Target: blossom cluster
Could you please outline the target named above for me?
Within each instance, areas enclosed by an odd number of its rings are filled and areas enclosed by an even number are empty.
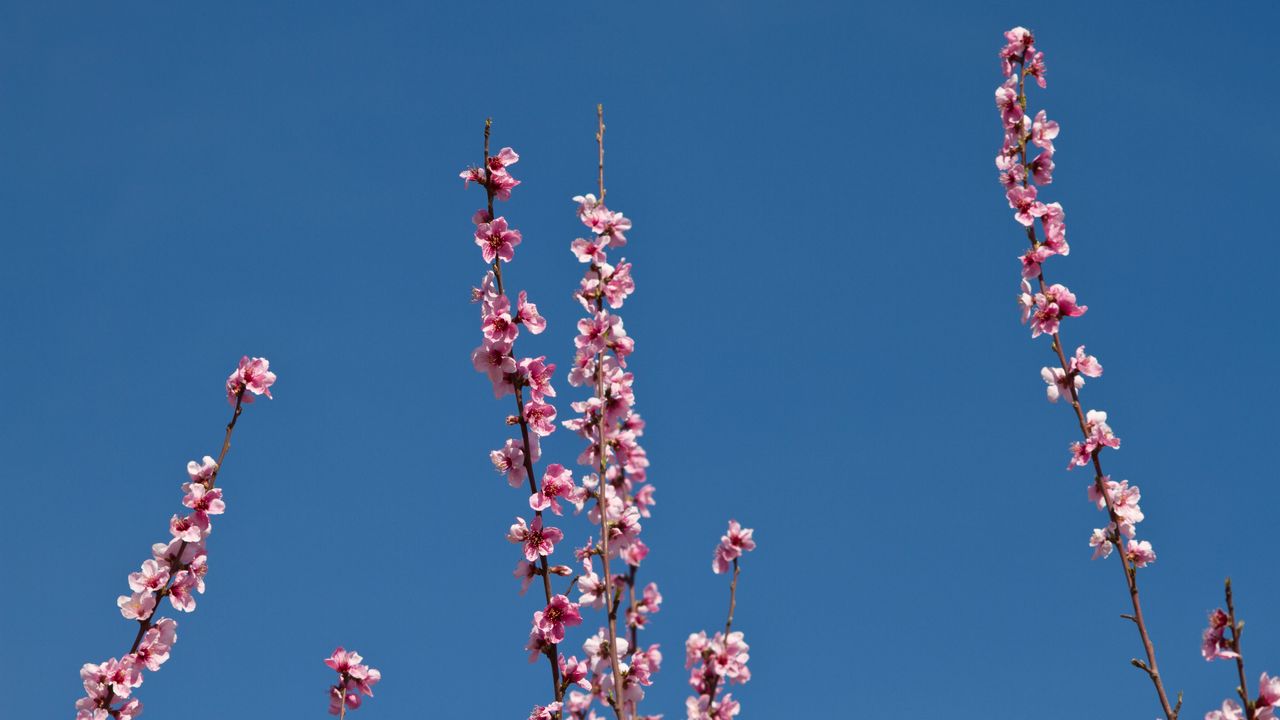
[[[592,396],[570,404],[576,415],[562,424],[585,441],[577,462],[591,470],[582,482],[597,499],[587,518],[601,528],[601,541],[578,550],[584,568],[579,583],[582,603],[604,611],[617,644],[618,664],[605,663],[591,679],[592,685],[604,688],[606,700],[613,693],[621,693],[620,701],[633,715],[651,674],[658,669],[661,656],[655,645],[625,661],[627,640],[618,636],[614,624],[621,596],[627,593],[631,600],[623,618],[633,646],[638,652],[637,633],[660,608],[661,596],[656,583],[648,583],[638,597],[636,575],[649,550],[641,537],[642,519],[651,517],[655,487],[647,481],[648,456],[639,442],[646,425],[635,409],[634,374],[627,369],[627,359],[635,350],[635,340],[628,334],[619,311],[635,290],[631,263],[623,257],[611,264],[609,252],[626,247],[632,223],[623,213],[610,209],[604,202],[603,185],[599,199],[593,192],[573,197],[577,217],[589,233],[569,244],[571,252],[586,268],[574,294],[586,316],[578,321],[573,364],[567,379],[571,386],[592,388]],[[597,576],[591,558],[600,556],[606,576]],[[615,559],[623,561],[627,572],[613,573],[609,563]],[[617,690],[611,673],[622,674],[621,688]]]
[[[123,617],[140,625],[132,649],[122,657],[84,665],[80,673],[86,694],[76,702],[77,720],[130,720],[142,713],[142,703],[131,694],[143,683],[144,671],[158,671],[167,660],[177,639],[177,622],[169,618],[154,618],[162,602],[167,599],[174,610],[191,613],[196,607],[195,594],[204,594],[208,565],[207,540],[212,531],[212,516],[224,514],[226,507],[222,490],[215,486],[220,463],[206,455],[201,462],[190,461],[187,467],[188,481],[182,484],[183,504],[190,512],[172,516],[169,523],[169,540],[152,545],[152,556],[127,578],[131,594],[118,596],[117,605]],[[242,403],[250,403],[257,394],[271,397],[269,389],[276,379],[266,359],[245,356],[226,382],[227,400],[237,408],[228,427],[223,449],[224,455]]]
[[[1233,659],[1238,664],[1240,680],[1244,681],[1244,662],[1240,650],[1240,634],[1243,628],[1243,622],[1234,622],[1234,607],[1231,603],[1230,581],[1228,579],[1227,590],[1228,611],[1218,608],[1208,614],[1209,625],[1202,634],[1201,654],[1206,661]],[[1206,714],[1205,720],[1277,720],[1280,716],[1280,677],[1272,677],[1264,671],[1259,678],[1259,692],[1256,699],[1249,696],[1242,685],[1237,691],[1245,705],[1229,699],[1224,702],[1219,710],[1213,710]]]
[[[744,528],[735,520],[730,520],[728,529],[715,550],[712,569],[717,575],[733,569],[733,576],[730,587],[730,602],[729,613],[724,632],[718,632],[709,638],[705,631],[691,634],[686,641],[686,669],[690,670],[689,683],[695,694],[686,699],[687,720],[726,720],[740,714],[740,705],[730,693],[718,694],[726,685],[746,683],[752,677],[747,665],[749,648],[741,631],[733,631],[732,626],[740,559],[744,553],[754,550],[753,529]]]
[[[359,708],[362,702],[361,694],[373,697],[372,687],[380,681],[381,675],[379,670],[364,665],[362,656],[354,651],[348,651],[339,646],[330,657],[324,660],[325,665],[338,673],[338,680],[329,690],[330,703],[329,710],[330,715],[344,716],[347,709],[353,710]]]
[[[1149,541],[1136,539],[1136,524],[1142,520],[1137,486],[1114,482],[1102,473],[1098,455],[1104,448],[1119,449],[1120,441],[1107,422],[1107,413],[1099,410],[1081,411],[1078,393],[1088,378],[1102,377],[1102,364],[1081,345],[1070,358],[1063,353],[1059,333],[1063,319],[1082,316],[1087,309],[1065,285],[1046,283],[1043,266],[1049,258],[1071,252],[1066,237],[1065,212],[1059,202],[1046,204],[1039,199],[1039,187],[1053,183],[1055,145],[1061,127],[1041,110],[1032,118],[1026,108],[1025,81],[1029,76],[1042,88],[1046,86],[1044,54],[1034,47],[1034,36],[1027,28],[1015,27],[1005,33],[1006,44],[998,54],[1005,80],[995,91],[996,106],[1005,135],[995,163],[1015,221],[1025,230],[1030,246],[1019,258],[1022,286],[1018,297],[1023,323],[1030,323],[1032,336],[1050,335],[1060,366],[1040,369],[1050,403],[1065,397],[1078,413],[1084,440],[1071,443],[1068,468],[1095,465],[1096,479],[1088,488],[1089,498],[1111,517],[1106,527],[1093,529],[1089,542],[1095,558],[1106,557],[1123,542],[1125,559],[1137,569],[1154,562],[1156,556]],[[1027,161],[1031,147],[1040,150],[1034,159]]]

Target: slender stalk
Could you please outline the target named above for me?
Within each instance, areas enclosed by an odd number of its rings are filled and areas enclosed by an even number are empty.
[[[1254,720],[1255,714],[1255,705],[1249,694],[1241,648],[1241,636],[1243,623],[1237,623],[1234,607],[1231,581],[1228,577],[1225,582],[1225,596],[1231,632],[1232,633],[1231,646],[1234,652],[1240,685],[1237,689],[1245,710],[1245,720]]]
[[[728,615],[725,625],[724,640],[727,644],[731,630],[736,604],[736,587],[740,570],[738,559],[734,557],[733,564],[733,574],[730,586],[730,597]],[[709,709],[714,708],[714,704],[718,688],[719,675],[712,675],[709,692],[710,701],[708,705]]]
[[[1111,539],[1119,556],[1129,592],[1133,613],[1124,617],[1133,621],[1137,628],[1145,651],[1146,661],[1132,660],[1132,664],[1145,672],[1153,683],[1167,720],[1177,720],[1181,705],[1181,693],[1176,705],[1170,703],[1157,663],[1154,646],[1149,634],[1142,611],[1135,567],[1126,556],[1119,529],[1122,524],[1106,486],[1105,476],[1099,458],[1100,449],[1092,452],[1092,462],[1095,472],[1095,485],[1106,506],[1111,522],[1116,529],[1112,530]],[[1066,385],[1070,393],[1071,404],[1076,415],[1083,437],[1087,441],[1089,436],[1086,417],[1079,400],[1079,393],[1073,382],[1067,381]],[[1066,377],[1070,378],[1074,375],[1065,356],[1059,331],[1052,334],[1052,348]],[[1018,99],[1025,113],[1027,102],[1025,91],[1026,70],[1024,66],[1020,72]],[[1033,250],[1040,245],[1033,225],[1026,228],[1027,236]],[[1026,168],[1027,153],[1026,137],[1020,140],[1021,163]],[[1042,270],[1036,277],[1042,294],[1046,291],[1048,286]],[[1030,182],[1024,177],[1022,183],[1025,188]]]
[[[603,366],[604,350],[595,354],[595,384],[596,396],[600,401],[600,415],[597,425],[597,452],[598,468],[597,505],[600,516],[601,538],[601,553],[604,577],[610,662],[614,678],[613,689],[608,701],[619,720],[627,720],[626,709],[621,701],[621,687],[623,680],[618,656],[616,622],[618,599],[614,591],[613,577],[610,568],[608,503],[606,494],[607,444],[604,407],[605,396]],[[602,104],[597,105],[598,128],[596,136],[598,147],[598,162],[599,202],[603,204],[606,191],[604,184],[604,148],[603,141],[605,129]],[[603,311],[603,295],[598,293],[595,301],[597,314]],[[600,268],[593,264],[598,275]]]
[[[174,576],[179,569],[181,556],[188,544],[185,540],[179,544],[174,560],[170,564],[170,577],[165,586],[156,593],[156,605],[149,617],[138,621],[139,627],[127,655],[135,653],[147,631],[154,626],[153,621],[160,610],[160,602],[170,594]],[[224,440],[216,462],[216,466],[209,479],[209,489],[213,488],[231,445],[231,438],[242,409],[243,396],[247,389],[242,387],[236,396],[236,402],[232,417],[226,426]],[[107,694],[103,703],[112,717],[119,717],[118,713],[110,710],[110,705],[115,699],[113,688],[108,686]]]
[[[528,426],[524,410],[523,388],[518,373],[508,378],[513,387],[518,411],[517,415],[524,451],[524,465],[531,492],[536,495],[537,490],[534,472]],[[484,139],[484,169],[486,180],[485,184],[488,218],[491,222],[494,217],[494,190],[489,178],[491,171],[489,167],[490,151],[491,117],[485,120]],[[562,700],[563,692],[559,678],[558,655],[558,646],[552,643],[545,653],[551,667],[554,698],[558,701]],[[549,605],[552,597],[549,567],[546,557],[542,555],[540,564],[545,600]],[[501,258],[495,257],[492,265],[498,294],[504,295]],[[542,511],[538,510],[535,514],[537,518],[542,518]]]

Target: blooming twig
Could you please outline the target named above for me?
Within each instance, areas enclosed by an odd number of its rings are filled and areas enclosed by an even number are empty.
[[[1236,618],[1231,580],[1227,578],[1225,582],[1226,610],[1219,608],[1209,614],[1209,627],[1204,631],[1201,650],[1206,662],[1218,659],[1235,659],[1239,684],[1235,691],[1244,707],[1230,699],[1223,702],[1222,709],[1206,713],[1206,720],[1276,720],[1280,704],[1280,677],[1271,677],[1265,672],[1260,676],[1258,697],[1252,698],[1248,690],[1241,641],[1244,623]]]
[[[341,645],[324,662],[327,666],[338,673],[338,682],[329,688],[329,714],[339,716],[340,720],[344,720],[347,709],[355,710],[361,706],[362,700],[360,693],[373,697],[372,687],[382,679],[380,671],[362,664],[363,657],[355,651],[347,651]]]
[[[1111,481],[1104,473],[1099,457],[1102,448],[1119,448],[1120,442],[1107,424],[1107,413],[1091,410],[1086,415],[1079,402],[1079,389],[1084,383],[1082,376],[1099,377],[1103,370],[1095,357],[1086,355],[1082,345],[1070,360],[1065,354],[1059,332],[1062,319],[1083,315],[1086,309],[1065,286],[1047,284],[1042,265],[1049,257],[1068,254],[1064,211],[1059,203],[1046,204],[1037,199],[1037,186],[1052,183],[1054,140],[1060,131],[1057,123],[1048,120],[1043,109],[1030,119],[1024,83],[1029,75],[1042,87],[1046,86],[1044,54],[1036,49],[1031,31],[1018,27],[1005,32],[1006,46],[999,52],[1006,81],[995,91],[996,101],[1004,129],[1004,143],[995,161],[1016,221],[1024,227],[1030,247],[1020,258],[1023,279],[1020,301],[1024,322],[1031,321],[1033,337],[1050,334],[1059,367],[1042,369],[1051,402],[1064,395],[1069,398],[1084,439],[1072,445],[1069,467],[1093,465],[1095,475],[1089,495],[1110,517],[1108,528],[1094,530],[1090,543],[1095,549],[1094,557],[1108,556],[1114,547],[1124,547],[1119,555],[1134,613],[1123,616],[1136,624],[1147,659],[1130,662],[1150,676],[1167,720],[1176,720],[1182,699],[1171,705],[1156,661],[1155,650],[1142,613],[1136,571],[1156,560],[1150,542],[1137,540],[1135,526],[1144,517],[1137,505],[1138,488]],[[1043,149],[1033,161],[1027,162],[1028,143]],[[1036,234],[1037,221],[1046,235],[1042,242]],[[1033,295],[1029,281],[1035,279],[1039,291]],[[1122,535],[1129,540],[1122,546]]]
[[[690,684],[696,694],[686,700],[686,709],[688,720],[728,720],[740,713],[740,705],[728,692],[718,699],[718,693],[728,683],[745,683],[750,679],[748,646],[741,631],[731,631],[736,607],[736,589],[740,569],[739,560],[744,553],[755,549],[753,530],[742,528],[737,521],[730,520],[728,530],[717,547],[713,559],[712,570],[717,574],[733,570],[730,586],[729,607],[724,631],[708,639],[705,631],[690,635],[686,642],[686,668],[691,669]]]
[[[235,410],[225,429],[224,440],[217,460],[205,455],[202,463],[188,463],[189,482],[183,484],[183,504],[193,512],[184,516],[173,515],[169,525],[172,540],[152,545],[153,557],[143,562],[140,571],[130,574],[128,580],[132,594],[120,596],[116,602],[123,616],[138,622],[138,629],[129,651],[121,658],[112,658],[100,664],[84,664],[80,674],[87,694],[76,703],[78,720],[131,720],[142,713],[142,703],[130,694],[143,683],[143,670],[156,671],[168,660],[172,646],[176,643],[176,621],[169,618],[155,619],[158,603],[167,597],[175,611],[192,612],[196,604],[193,592],[203,594],[207,569],[207,539],[212,529],[211,516],[225,512],[225,503],[216,481],[230,448],[232,435],[244,404],[252,403],[256,394],[271,397],[270,388],[276,378],[266,359],[245,356],[226,381],[226,397]]]

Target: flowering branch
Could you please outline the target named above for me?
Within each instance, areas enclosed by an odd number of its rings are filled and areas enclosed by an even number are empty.
[[[183,484],[183,504],[193,512],[183,517],[174,514],[170,522],[171,541],[152,545],[153,558],[143,562],[139,572],[129,574],[128,581],[133,594],[119,596],[117,603],[123,617],[137,621],[139,627],[129,651],[120,659],[112,658],[100,664],[85,664],[80,672],[87,696],[77,700],[77,720],[131,720],[142,713],[142,703],[129,695],[143,683],[143,670],[157,671],[168,660],[172,646],[176,643],[176,621],[169,618],[155,620],[155,611],[159,602],[167,597],[175,610],[193,612],[196,604],[192,591],[204,594],[207,569],[207,539],[212,529],[211,516],[225,513],[225,503],[216,481],[230,448],[232,434],[245,404],[251,404],[257,395],[271,396],[269,388],[277,379],[265,359],[245,356],[226,382],[226,397],[234,409],[217,460],[205,455],[202,465],[193,461],[188,464],[189,482]],[[118,706],[113,704],[118,700],[126,701]]]
[[[1098,455],[1104,447],[1119,448],[1120,441],[1106,424],[1107,413],[1091,410],[1085,414],[1079,400],[1079,388],[1085,384],[1082,376],[1099,377],[1103,370],[1094,357],[1085,355],[1082,345],[1071,360],[1066,357],[1059,332],[1060,320],[1085,314],[1086,309],[1064,285],[1048,285],[1041,265],[1050,257],[1070,253],[1065,234],[1065,215],[1059,202],[1047,205],[1037,199],[1037,186],[1052,183],[1054,140],[1060,131],[1057,123],[1048,120],[1043,110],[1030,120],[1024,83],[1030,75],[1044,88],[1044,54],[1035,49],[1033,33],[1018,26],[1004,34],[1008,44],[999,52],[1006,80],[996,91],[996,101],[1005,131],[1004,144],[995,161],[1016,221],[1023,225],[1031,248],[1021,256],[1023,322],[1031,319],[1033,337],[1049,334],[1059,367],[1041,369],[1051,402],[1064,395],[1069,398],[1084,439],[1072,445],[1071,467],[1093,465],[1095,475],[1089,497],[1110,516],[1107,529],[1095,529],[1090,544],[1095,547],[1095,557],[1105,557],[1122,542],[1122,535],[1130,538],[1119,555],[1134,613],[1124,616],[1137,626],[1147,661],[1133,659],[1132,664],[1145,672],[1153,683],[1167,719],[1176,720],[1181,706],[1181,695],[1176,705],[1170,703],[1156,660],[1155,651],[1142,612],[1136,571],[1156,560],[1150,542],[1135,540],[1135,525],[1144,518],[1137,504],[1139,488],[1113,482],[1104,472]],[[1028,164],[1028,142],[1042,148],[1043,152]],[[1046,235],[1043,243],[1036,234],[1037,219]],[[1039,291],[1033,297],[1029,279],[1035,278]]]
[[[372,697],[373,693],[371,688],[381,680],[381,671],[362,664],[363,657],[355,651],[346,651],[340,645],[330,657],[324,661],[327,666],[338,673],[338,682],[329,689],[330,702],[329,714],[338,716],[340,720],[344,720],[347,709],[355,710],[361,706],[362,700],[359,693]]]
[[[688,720],[729,720],[740,713],[740,704],[727,693],[717,700],[718,693],[726,683],[746,683],[751,677],[747,667],[749,646],[744,642],[742,631],[732,632],[732,626],[736,604],[736,588],[740,570],[739,559],[744,553],[756,549],[752,529],[743,529],[736,520],[730,520],[728,532],[722,537],[713,558],[712,571],[719,575],[732,568],[733,574],[730,584],[729,607],[724,631],[708,639],[705,631],[690,635],[686,642],[686,668],[691,668],[690,684],[696,694],[687,698],[686,708]]]
[[[596,455],[598,462],[597,504],[601,537],[601,557],[604,575],[609,660],[615,678],[622,678],[618,655],[616,626],[618,600],[610,567],[608,504],[605,495],[606,484],[603,480],[606,476],[608,462],[606,432],[606,414],[600,411],[598,419]],[[595,137],[598,145],[598,171],[599,203],[603,207],[606,191],[604,184],[604,149],[603,140],[605,128],[601,103],[597,107],[598,130]],[[606,402],[604,367],[605,346],[601,344],[596,347],[594,372],[595,386],[595,398],[601,408]],[[620,720],[627,720],[627,708],[619,706],[618,683],[615,683],[609,701]],[[594,302],[597,317],[604,315],[603,294],[597,293]],[[593,263],[593,269],[599,273],[599,266]],[[630,647],[635,648],[634,639]]]
[[[512,488],[528,482],[534,519],[529,525],[520,516],[507,534],[508,540],[522,545],[525,559],[517,564],[515,575],[524,579],[522,594],[535,575],[541,576],[546,607],[534,613],[530,641],[531,661],[543,653],[549,661],[556,710],[564,692],[560,677],[557,644],[563,640],[564,627],[582,622],[576,606],[563,595],[552,595],[550,574],[571,574],[568,566],[551,567],[547,559],[564,535],[558,528],[543,526],[543,510],[551,506],[557,513],[560,507],[547,493],[548,483],[558,486],[564,468],[549,464],[540,493],[535,482],[534,465],[540,454],[538,439],[554,431],[555,407],[543,400],[556,394],[549,381],[556,366],[544,363],[545,357],[517,359],[512,351],[521,324],[537,335],[547,326],[534,304],[527,302],[526,293],[520,291],[514,316],[503,282],[503,263],[514,260],[514,247],[523,240],[519,231],[509,228],[505,217],[494,217],[494,199],[506,200],[519,183],[506,169],[520,158],[509,146],[495,155],[490,154],[491,119],[487,119],[484,132],[484,160],[482,166],[469,168],[460,174],[466,185],[474,181],[486,191],[487,206],[473,215],[476,243],[491,269],[473,295],[473,300],[482,302],[482,330],[485,342],[471,354],[476,370],[487,373],[497,398],[509,393],[515,395],[517,414],[507,418],[507,425],[519,425],[520,441],[507,440],[504,448],[490,452],[495,468],[505,473]],[[527,402],[523,391],[530,390]]]
[[[1241,637],[1244,623],[1236,618],[1231,580],[1227,578],[1225,582],[1226,612],[1220,607],[1209,614],[1209,626],[1203,633],[1201,652],[1206,661],[1218,659],[1234,659],[1239,681],[1236,693],[1244,707],[1230,699],[1223,702],[1222,709],[1206,713],[1206,720],[1276,720],[1280,702],[1280,677],[1270,677],[1265,671],[1259,679],[1259,693],[1256,699],[1251,698],[1248,690],[1241,643]]]

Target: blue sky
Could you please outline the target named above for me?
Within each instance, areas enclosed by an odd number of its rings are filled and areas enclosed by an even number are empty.
[[[1084,389],[1125,442],[1107,470],[1140,486],[1158,562],[1140,577],[1163,671],[1196,718],[1232,693],[1233,668],[1199,659],[1199,633],[1228,573],[1235,579],[1251,676],[1280,669],[1271,512],[1280,497],[1271,460],[1278,349],[1267,270],[1280,260],[1265,223],[1276,167],[1275,4],[1023,4],[682,3],[604,4],[221,3],[215,7],[0,2],[0,322],[6,343],[0,565],[7,580],[0,606],[7,716],[70,714],[81,664],[124,652],[134,632],[113,602],[179,505],[186,460],[216,452],[228,413],[220,383],[242,353],[271,358],[277,400],[248,408],[222,476],[230,508],[212,539],[209,591],[181,625],[173,660],[140,689],[149,717],[323,717],[328,654],[338,643],[359,649],[386,678],[359,717],[524,717],[546,688],[545,667],[527,665],[522,649],[535,600],[516,596],[505,529],[526,501],[491,471],[486,452],[501,443],[509,400],[497,403],[467,360],[479,334],[468,291],[484,272],[468,222],[481,196],[456,178],[480,153],[483,118],[494,116],[495,144],[519,150],[521,187],[503,211],[525,238],[507,281],[530,291],[552,326],[523,347],[567,364],[577,309],[568,295],[581,269],[567,249],[579,232],[570,196],[594,189],[594,104],[606,105],[610,203],[635,220],[628,249],[639,288],[624,310],[659,506],[644,530],[652,551],[642,576],[660,582],[666,602],[645,637],[668,651],[646,709],[683,717],[682,639],[724,621],[725,579],[709,573],[710,552],[730,516],[756,528],[760,548],[745,561],[736,621],[752,645],[753,682],[739,690],[745,717],[869,717],[940,712],[957,717],[1155,717],[1155,693],[1127,660],[1140,654],[1116,563],[1090,562],[1086,539],[1101,517],[1084,501],[1085,475],[1062,471],[1076,430],[1067,408],[1046,404],[1038,371],[1051,355],[1016,322],[1017,256],[1023,241],[995,181],[999,33],[1018,23],[1035,29],[1049,64],[1049,88],[1031,99],[1063,124],[1049,197],[1066,206],[1073,254],[1048,268],[1091,308],[1064,333],[1099,356],[1108,373]],[[571,462],[577,443],[557,432],[546,455]],[[584,520],[563,525],[580,542]]]

